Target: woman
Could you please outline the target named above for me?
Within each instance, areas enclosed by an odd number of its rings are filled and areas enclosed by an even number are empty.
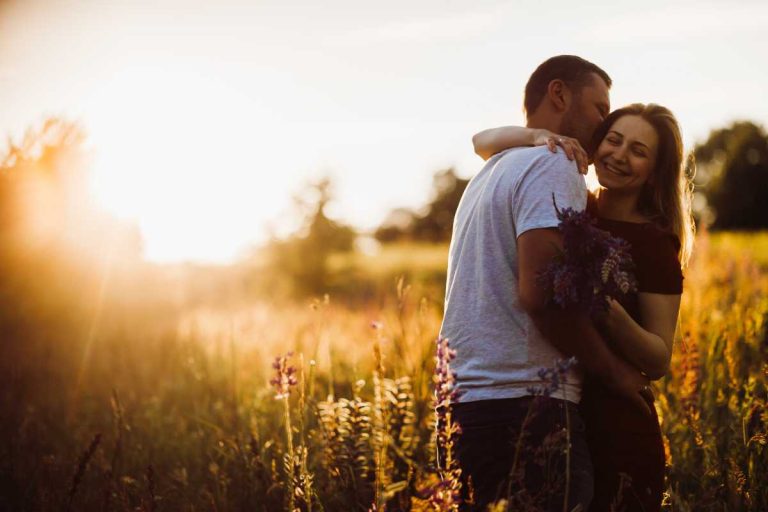
[[[611,346],[651,379],[660,379],[668,370],[682,291],[682,270],[690,255],[693,237],[693,224],[690,212],[691,186],[684,172],[682,139],[677,121],[669,110],[657,105],[633,104],[610,113],[595,133],[592,158],[601,189],[588,200],[588,208],[597,218],[597,226],[630,242],[639,290],[620,301],[613,300],[599,327]],[[663,443],[652,396],[647,396],[653,415],[649,415],[595,381],[587,379],[581,403],[595,474],[595,494],[590,510],[659,511],[661,506],[665,463]],[[560,144],[570,159],[576,159],[581,172],[586,172],[587,156],[577,141],[545,131],[518,127],[504,127],[484,131],[473,137],[476,153],[485,158],[511,147],[547,144],[554,152]]]

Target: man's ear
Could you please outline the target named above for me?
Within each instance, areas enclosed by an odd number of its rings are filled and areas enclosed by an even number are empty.
[[[561,79],[556,79],[549,82],[547,90],[547,95],[554,107],[559,112],[564,112],[568,110],[571,99],[571,91]]]

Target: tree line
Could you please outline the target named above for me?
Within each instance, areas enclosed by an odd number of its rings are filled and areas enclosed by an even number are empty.
[[[748,121],[742,121],[712,131],[706,140],[695,145],[687,161],[689,176],[694,176],[695,192],[694,215],[699,225],[705,225],[714,230],[751,230],[768,229],[768,137],[763,127]],[[334,253],[352,251],[358,234],[352,226],[329,218],[326,213],[326,206],[333,200],[331,180],[325,179],[309,186],[315,198],[313,205],[304,206],[305,218],[302,228],[290,237],[272,242],[271,249],[273,267],[281,271],[275,275],[286,277],[302,292],[321,293],[331,288],[332,273],[328,267],[329,258]],[[372,235],[381,244],[404,242],[431,243],[446,243],[450,241],[455,212],[469,180],[459,176],[453,167],[434,173],[429,199],[418,209],[398,208],[391,211]]]
[[[691,153],[696,167],[689,170],[694,176],[695,193],[698,197],[693,212],[699,221],[707,224],[712,230],[753,230],[768,229],[768,137],[764,128],[750,121],[738,121],[726,127],[713,130],[705,141],[695,145]],[[427,204],[419,210],[398,209],[391,212],[375,233],[376,239],[383,243],[404,240],[431,242],[446,242],[450,240],[453,218],[462,194],[469,180],[458,177],[453,169],[447,169],[434,174],[431,198]]]
[[[10,143],[0,158],[0,235],[3,241],[0,259],[6,269],[17,269],[4,275],[23,273],[21,269],[32,269],[40,277],[39,268],[62,268],[58,263],[67,259],[69,268],[77,268],[79,272],[65,271],[63,275],[71,277],[94,268],[88,261],[101,256],[83,250],[83,241],[103,240],[102,246],[119,246],[115,258],[136,262],[141,259],[141,239],[137,229],[120,223],[95,207],[87,194],[87,163],[83,146],[85,134],[79,126],[60,119],[51,119],[27,133],[20,143]],[[741,121],[712,131],[706,140],[696,145],[692,152],[696,162],[695,182],[697,198],[695,205],[697,220],[715,229],[740,230],[768,229],[768,137],[763,127],[749,121]],[[275,270],[271,282],[292,281],[302,290],[317,293],[328,289],[331,273],[328,264],[331,254],[353,251],[359,234],[353,226],[327,216],[327,206],[333,199],[331,179],[326,178],[310,185],[299,208],[304,222],[291,236],[273,240],[267,248],[270,268]],[[469,180],[459,176],[453,167],[434,173],[430,195],[422,207],[414,209],[401,208],[392,210],[372,235],[379,243],[410,242],[446,243],[450,240],[455,212]],[[10,281],[0,278],[0,289],[8,289]]]

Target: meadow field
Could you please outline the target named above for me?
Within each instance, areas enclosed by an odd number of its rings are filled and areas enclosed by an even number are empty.
[[[13,306],[14,317],[2,312],[0,452],[0,510],[229,511],[323,510],[328,511],[447,510],[445,477],[435,469],[434,390],[435,347],[441,316],[447,246],[386,246],[379,254],[334,257],[330,263],[331,274],[344,277],[335,294],[291,300],[271,296],[268,290],[245,301],[188,301],[182,309],[167,299],[129,299],[121,296],[74,310],[67,304],[84,291],[76,282],[40,287],[34,300]],[[668,459],[665,511],[766,511],[768,505],[768,234],[719,233],[700,236],[688,270],[671,373],[654,385]],[[159,285],[163,270],[114,277],[112,286],[118,291]],[[354,288],[370,290],[362,299]],[[51,307],[61,296],[73,298]],[[15,297],[4,291],[6,302]]]

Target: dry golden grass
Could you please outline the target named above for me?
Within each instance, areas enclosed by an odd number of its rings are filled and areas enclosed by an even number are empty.
[[[292,302],[273,302],[269,296],[220,311],[211,304],[183,312],[168,326],[139,312],[103,326],[90,344],[86,338],[32,326],[24,334],[9,333],[4,351],[0,465],[0,510],[219,510],[285,510],[290,504],[302,510],[367,510],[374,502],[391,510],[429,508],[423,492],[436,481],[431,403],[434,342],[439,329],[446,246],[401,246],[386,249],[376,256],[333,260],[330,269],[343,274],[349,267],[384,289],[371,300],[361,304],[334,297]],[[667,508],[676,511],[768,510],[768,394],[768,335],[768,234],[720,234],[701,238],[686,279],[678,336],[671,374],[655,385],[669,456]],[[275,400],[273,360],[290,351],[298,382],[287,399]],[[396,274],[410,276],[398,287]]]

